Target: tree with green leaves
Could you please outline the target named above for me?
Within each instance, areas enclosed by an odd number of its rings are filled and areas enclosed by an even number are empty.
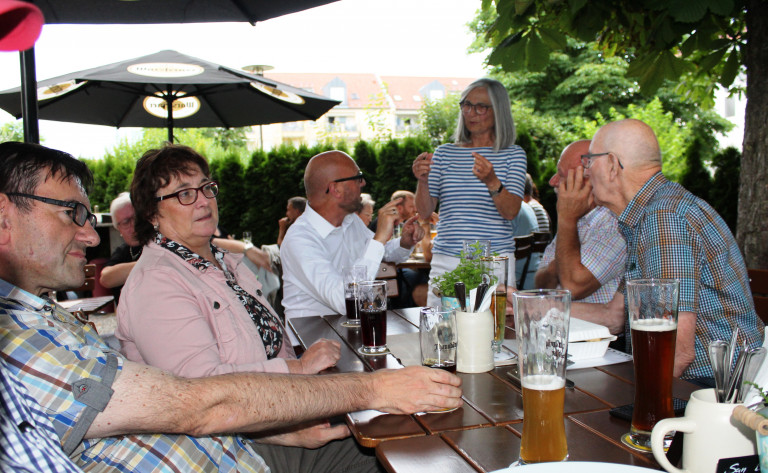
[[[762,80],[768,68],[768,3],[764,0],[703,0],[699,1],[611,0],[592,2],[585,0],[482,0],[483,11],[498,13],[485,36],[493,48],[488,61],[508,71],[543,71],[548,65],[551,52],[566,49],[569,37],[586,42],[595,41],[605,57],[622,57],[629,63],[626,76],[636,79],[642,93],[652,96],[667,79],[678,83],[677,91],[702,107],[712,106],[717,84],[736,94],[742,90],[733,83],[740,71],[745,72],[747,104],[741,165],[737,238],[748,267],[768,268],[768,225],[764,222],[768,211],[768,169],[765,165],[768,151],[768,130],[765,126],[768,109],[768,81]]]

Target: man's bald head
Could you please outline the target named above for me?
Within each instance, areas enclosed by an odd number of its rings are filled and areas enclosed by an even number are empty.
[[[651,127],[638,119],[626,119],[607,124],[598,130],[594,137],[591,152],[599,153],[604,152],[612,152],[617,155],[623,166],[638,169],[656,168],[661,169],[662,163],[660,147],[656,136]]]
[[[308,199],[311,201],[325,194],[329,186],[334,180],[351,176],[358,172],[359,170],[353,159],[344,152],[334,150],[319,154],[310,159],[305,170],[304,183]]]
[[[557,188],[560,181],[566,179],[569,170],[574,169],[581,165],[581,155],[588,153],[591,140],[585,140],[577,140],[565,147],[560,156],[557,166],[557,172],[552,177],[549,182],[552,187]]]

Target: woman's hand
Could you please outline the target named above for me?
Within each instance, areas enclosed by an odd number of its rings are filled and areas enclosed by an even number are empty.
[[[295,372],[291,370],[292,373],[299,374],[315,374],[327,368],[334,366],[340,358],[340,342],[326,339],[320,339],[313,344],[307,349],[299,360],[297,360],[300,366],[299,370]]]
[[[474,175],[482,182],[491,188],[498,188],[500,181],[496,175],[492,163],[479,153],[473,152],[472,154],[474,158],[474,165],[472,169]]]
[[[428,181],[429,174],[431,167],[433,153],[424,152],[419,155],[414,161],[412,166],[412,170],[415,177],[420,181],[426,184]]]

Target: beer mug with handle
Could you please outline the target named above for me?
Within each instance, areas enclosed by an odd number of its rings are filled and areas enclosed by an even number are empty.
[[[686,407],[684,418],[669,418],[660,421],[654,426],[651,437],[652,452],[658,463],[669,473],[715,473],[718,461],[727,458],[734,458],[757,454],[755,432],[742,424],[731,419],[732,412],[738,404],[716,402],[714,389],[705,389],[693,392]],[[672,431],[684,432],[682,462],[683,470],[673,467],[665,455],[664,440]]]

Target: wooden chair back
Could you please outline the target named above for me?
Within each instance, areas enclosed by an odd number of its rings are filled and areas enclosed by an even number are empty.
[[[553,238],[549,232],[533,232],[533,238],[532,251],[534,252],[543,253],[546,248]]]
[[[515,245],[515,261],[525,261],[521,278],[516,282],[518,290],[524,287],[532,253],[533,253],[533,246],[534,238],[533,234],[514,237]]]
[[[87,264],[84,266],[85,280],[82,286],[73,290],[78,293],[87,293],[82,297],[90,297],[95,287],[96,281],[96,264]]]
[[[386,281],[387,293],[387,298],[395,298],[399,296],[399,288],[397,280],[397,269],[395,263],[382,261],[382,262],[376,275],[375,279]]]
[[[768,270],[758,269],[748,269],[748,274],[750,281],[750,285],[757,314],[764,323],[768,324]]]

